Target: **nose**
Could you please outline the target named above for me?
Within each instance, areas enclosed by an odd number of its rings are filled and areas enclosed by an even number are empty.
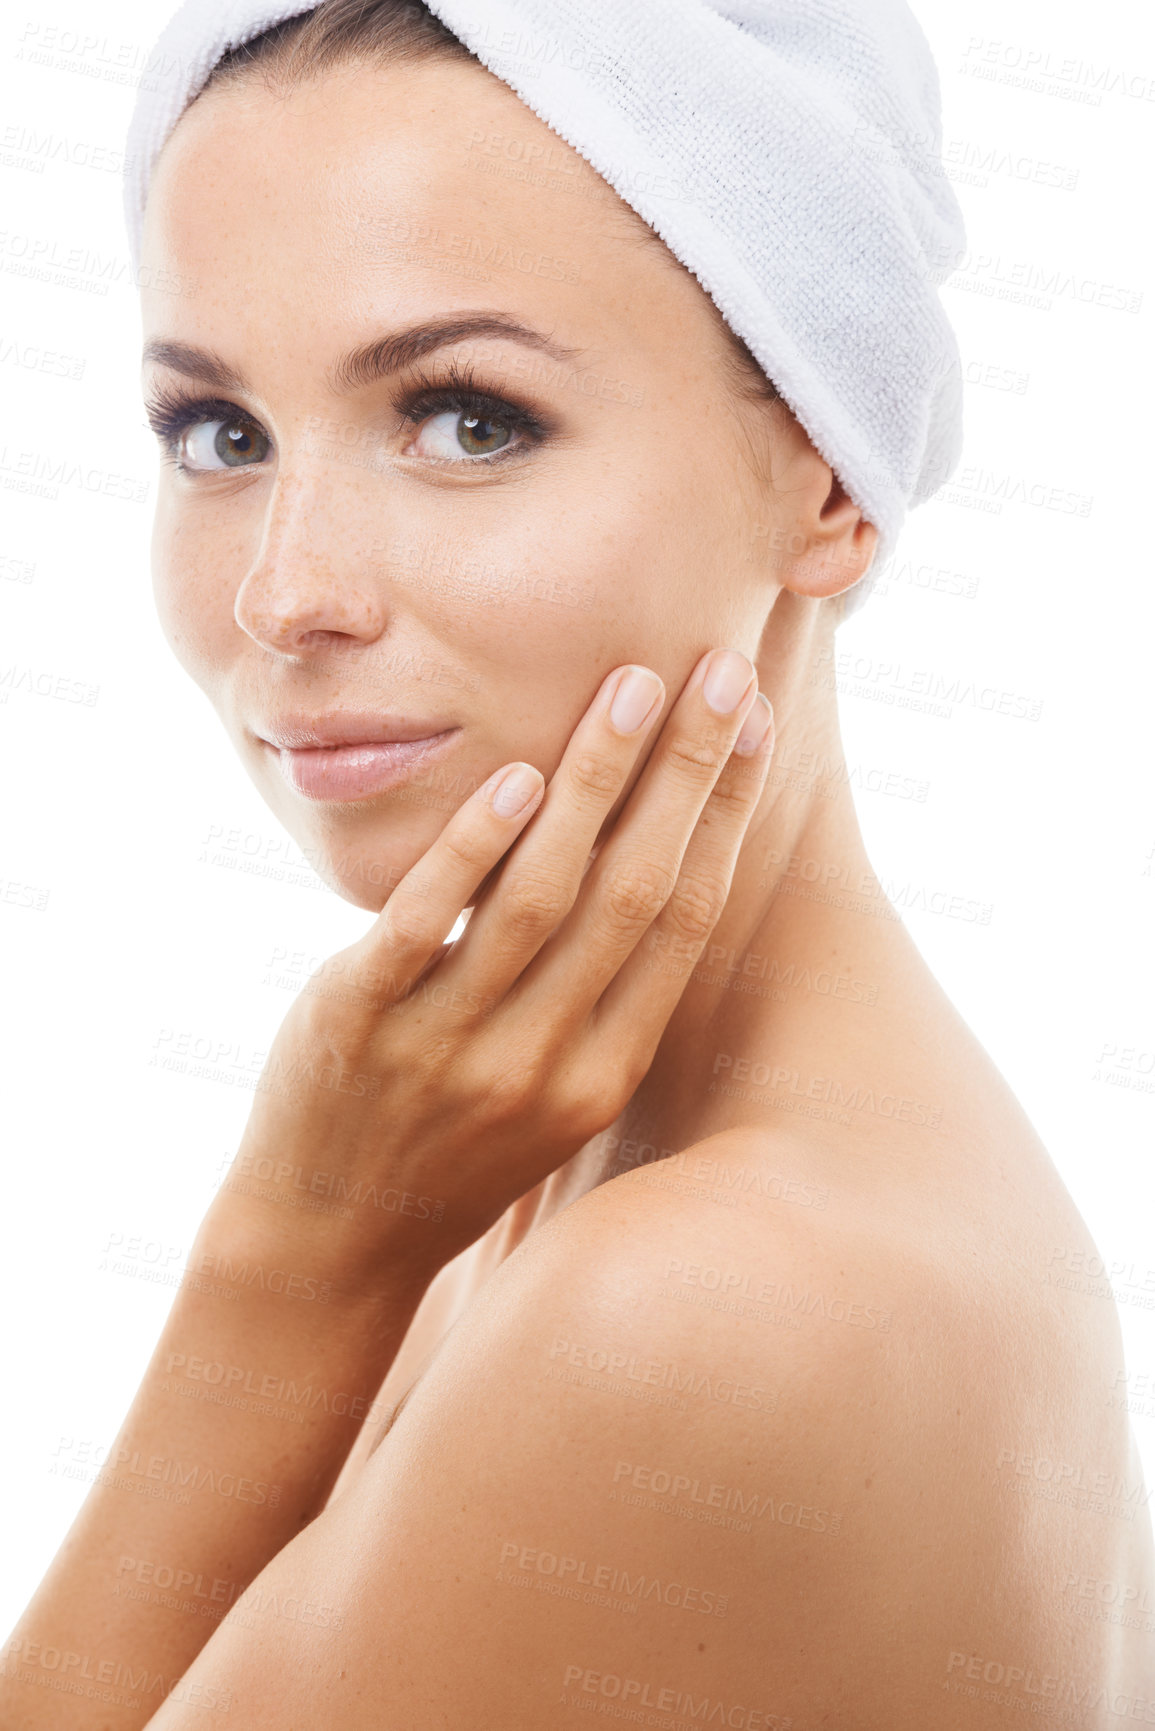
[[[261,548],[237,591],[234,607],[235,621],[256,643],[278,655],[301,658],[376,640],[384,632],[388,618],[381,587],[357,558],[355,542],[342,532],[343,508],[319,478],[313,481],[279,476],[270,499]]]

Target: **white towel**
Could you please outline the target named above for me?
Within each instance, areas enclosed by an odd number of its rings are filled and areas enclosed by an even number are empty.
[[[927,499],[954,469],[961,447],[961,372],[956,342],[936,290],[966,245],[961,212],[942,168],[939,83],[929,47],[905,0],[429,0],[429,8],[560,137],[585,157],[688,267],[753,354],[880,537],[873,569],[847,595],[847,613],[864,601],[874,573],[890,556],[907,507]],[[274,24],[315,8],[287,0],[185,0],[158,39],[125,142],[125,207],[134,266],[139,264],[141,227],[151,168],[172,127],[222,54]]]

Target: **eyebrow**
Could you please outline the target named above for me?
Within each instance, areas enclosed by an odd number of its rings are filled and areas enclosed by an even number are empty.
[[[374,340],[347,352],[328,373],[328,383],[335,393],[344,394],[404,370],[435,349],[471,339],[502,337],[545,353],[562,362],[575,361],[584,351],[563,346],[537,331],[498,313],[462,314],[409,327]],[[141,365],[158,364],[219,389],[252,392],[243,374],[211,351],[180,342],[157,339],[145,343]]]

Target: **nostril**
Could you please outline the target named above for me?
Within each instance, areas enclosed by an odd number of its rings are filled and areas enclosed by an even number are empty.
[[[361,582],[353,579],[346,587],[327,577],[314,587],[295,574],[292,580],[277,584],[275,572],[251,572],[237,593],[234,609],[236,624],[257,642],[281,653],[308,654],[373,642],[383,634],[388,619],[380,597]]]

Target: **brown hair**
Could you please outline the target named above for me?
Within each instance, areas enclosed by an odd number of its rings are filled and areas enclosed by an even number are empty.
[[[344,61],[362,58],[382,64],[441,58],[478,59],[420,0],[322,0],[322,4],[265,30],[222,57],[213,68],[205,87],[259,69],[270,87],[287,88]]]
[[[316,7],[274,25],[224,55],[213,68],[203,90],[258,72],[269,90],[285,90],[342,62],[360,59],[383,65],[441,58],[470,60],[480,65],[478,57],[419,0],[324,0]],[[718,313],[717,322],[728,344],[734,389],[754,401],[779,401],[779,393],[745,343]],[[660,237],[647,226],[646,235],[668,251]]]

